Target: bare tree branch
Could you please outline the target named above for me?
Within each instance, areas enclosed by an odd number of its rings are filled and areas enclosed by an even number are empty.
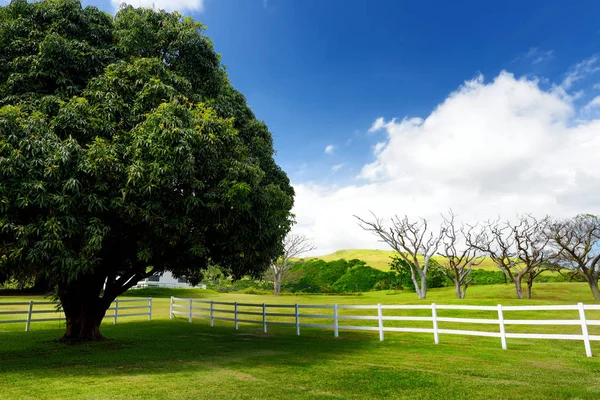
[[[523,298],[522,287],[522,279],[527,275],[528,295],[529,299],[534,278],[543,272],[543,267],[549,263],[551,254],[547,248],[548,240],[544,232],[551,221],[549,217],[538,220],[530,215],[517,216],[517,223],[496,221],[487,221],[480,232],[468,234],[466,238],[468,245],[488,255],[496,265],[515,285],[516,294],[517,298]]]
[[[361,228],[374,234],[379,237],[381,241],[385,243],[398,253],[399,257],[408,263],[410,267],[412,280],[419,298],[426,298],[426,287],[427,273],[430,259],[437,251],[444,233],[443,230],[436,234],[432,231],[428,229],[428,224],[426,219],[422,218],[415,222],[410,222],[407,216],[402,217],[394,216],[391,220],[391,226],[388,227],[384,226],[383,221],[371,212],[373,219],[368,221],[355,215]],[[423,262],[420,261],[419,256],[423,256]]]
[[[588,283],[595,299],[600,300],[600,291],[598,287],[598,283],[600,272],[600,216],[585,214],[568,220],[554,221],[547,227],[546,232],[547,237],[552,246],[554,251],[553,260],[561,267],[572,271],[583,277]]]
[[[300,257],[301,255],[316,249],[316,247],[311,244],[310,239],[303,235],[293,234],[288,234],[285,238],[283,244],[283,254],[275,263],[271,264],[270,268],[273,273],[274,279],[274,294],[279,295],[281,288],[281,284],[292,265],[292,260]]]
[[[444,221],[442,228],[443,234],[441,242],[441,250],[437,253],[444,258],[439,263],[443,268],[444,273],[455,285],[457,299],[465,299],[467,289],[472,279],[470,275],[473,267],[479,265],[483,261],[483,257],[479,256],[476,248],[467,245],[467,237],[472,235],[474,227],[462,225],[458,231],[455,224],[455,215],[450,209],[448,216],[441,215]]]

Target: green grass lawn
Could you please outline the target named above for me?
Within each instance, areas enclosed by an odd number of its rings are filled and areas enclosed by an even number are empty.
[[[122,320],[114,327],[108,319],[101,328],[108,341],[69,346],[56,342],[64,327],[62,323],[33,323],[31,332],[25,333],[23,324],[0,325],[0,399],[253,399],[276,398],[320,399],[373,398],[440,399],[544,399],[553,398],[600,399],[600,343],[591,343],[596,357],[586,359],[582,341],[508,340],[508,350],[501,350],[499,339],[461,336],[441,335],[441,344],[435,345],[430,334],[386,333],[385,342],[379,342],[376,332],[361,333],[342,331],[337,339],[330,330],[302,329],[301,336],[296,336],[293,327],[270,327],[266,335],[259,326],[242,324],[237,332],[229,322],[218,322],[211,328],[205,320],[168,319],[169,298],[155,296],[168,295],[254,303],[349,304],[414,304],[434,302],[448,304],[573,304],[579,301],[594,303],[586,284],[547,283],[534,286],[535,300],[514,300],[511,285],[469,287],[468,300],[454,300],[451,288],[431,289],[426,300],[417,300],[414,293],[369,292],[361,296],[263,296],[239,294],[219,294],[198,290],[154,291],[154,318],[151,323],[137,317]],[[557,332],[573,328],[573,333],[578,333],[577,327],[529,326],[512,326],[510,330]],[[544,316],[522,311],[522,318],[578,317],[572,312],[544,312]],[[150,291],[130,291],[128,295],[146,296]],[[600,319],[600,313],[589,312],[588,318]],[[600,335],[599,327],[590,327],[591,333]],[[16,299],[0,296],[0,302]],[[371,310],[355,310],[365,314]]]
[[[348,249],[344,250],[340,250],[327,255],[312,257],[326,261],[331,261],[341,259],[345,259],[349,260],[354,259],[359,259],[366,262],[370,266],[377,269],[388,271],[390,268],[389,264],[391,256],[398,254],[394,251],[390,250],[360,249]],[[498,270],[498,269],[490,258],[486,257],[481,264],[474,268],[488,270]],[[442,263],[444,259],[441,256],[432,257]]]

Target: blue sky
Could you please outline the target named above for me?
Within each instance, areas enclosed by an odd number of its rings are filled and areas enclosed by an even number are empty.
[[[513,1],[489,2],[326,0],[203,0],[201,10],[182,10],[208,26],[207,30],[228,69],[231,80],[245,95],[258,117],[265,120],[273,133],[278,154],[278,161],[296,182],[312,181],[343,182],[352,181],[366,162],[373,159],[373,154],[364,150],[375,144],[377,138],[366,133],[376,117],[425,117],[440,102],[463,82],[480,74],[492,78],[504,68],[518,75],[535,74],[555,81],[561,79],[571,64],[592,55],[600,49],[600,1]],[[104,10],[114,10],[110,1],[90,1]],[[334,145],[333,155],[324,154],[326,145]],[[336,164],[344,164],[334,175],[331,169]],[[194,0],[184,1],[180,4],[193,4]],[[177,0],[165,4],[179,4]]]
[[[288,173],[297,192],[294,211],[297,222],[294,230],[313,239],[319,254],[345,248],[384,248],[375,239],[357,227],[353,214],[367,216],[370,210],[385,218],[394,214],[427,217],[433,226],[440,221],[440,213],[452,208],[461,222],[474,222],[500,215],[508,219],[521,211],[565,217],[585,212],[600,214],[600,177],[597,160],[600,148],[600,1],[424,1],[376,0],[130,0],[133,6],[156,4],[158,8],[176,9],[204,23],[235,85],[247,98],[256,115],[267,123],[274,136],[278,162]],[[86,1],[112,13],[117,0]]]

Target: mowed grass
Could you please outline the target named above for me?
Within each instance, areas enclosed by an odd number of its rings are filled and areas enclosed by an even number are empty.
[[[374,268],[386,271],[390,270],[390,265],[391,257],[397,254],[395,251],[389,250],[363,249],[347,249],[345,250],[340,250],[330,254],[311,258],[321,259],[325,261],[332,261],[340,259],[344,259],[348,260],[355,259],[359,259],[366,262],[370,266]],[[475,267],[475,268],[487,270],[499,270],[490,258],[487,257],[483,259],[481,264]],[[439,256],[434,257],[440,263],[444,263],[444,258]],[[420,258],[421,262],[423,259],[421,256]]]
[[[296,399],[365,399],[392,398],[415,399],[538,399],[558,398],[600,399],[600,343],[592,343],[594,358],[586,358],[582,341],[508,339],[508,350],[503,351],[497,338],[441,335],[441,344],[435,345],[431,334],[386,333],[385,341],[379,342],[377,332],[360,333],[341,330],[339,338],[334,338],[331,330],[302,329],[301,336],[296,336],[294,327],[270,327],[266,335],[260,326],[242,324],[236,332],[232,323],[217,321],[215,327],[209,327],[207,320],[195,319],[191,325],[186,318],[168,319],[169,298],[154,297],[154,321],[148,322],[139,317],[121,320],[114,327],[108,319],[101,328],[108,341],[69,346],[56,342],[64,327],[61,323],[33,323],[31,332],[23,332],[24,324],[0,325],[0,399],[263,399],[267,398]],[[277,304],[285,303],[314,304],[415,304],[436,302],[442,304],[573,304],[577,302],[593,303],[587,284],[547,283],[534,286],[535,300],[513,300],[512,286],[505,285],[470,287],[467,300],[454,300],[451,288],[431,290],[426,300],[417,300],[413,292],[372,292],[359,296],[263,296],[240,294],[217,294],[199,290],[174,290],[165,294],[228,301]],[[576,312],[523,312],[521,318],[577,318]],[[575,333],[581,332],[577,326],[517,326],[525,331],[562,332],[569,328]],[[146,296],[148,292],[131,290],[128,295]],[[588,312],[588,318],[600,319],[600,313]],[[497,329],[492,325],[478,325],[476,329]],[[600,334],[599,327],[593,326],[590,333]],[[373,310],[352,310],[364,315]],[[474,312],[479,317],[494,317],[480,312]],[[0,297],[0,302],[16,299]],[[508,331],[518,331],[514,325]]]

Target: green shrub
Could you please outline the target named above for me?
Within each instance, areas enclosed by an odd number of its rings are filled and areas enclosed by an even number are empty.
[[[333,290],[340,292],[363,292],[371,290],[379,282],[387,278],[388,273],[381,271],[365,265],[359,265],[351,268],[333,284]]]
[[[221,293],[240,292],[246,290],[252,289],[264,292],[272,292],[273,288],[273,283],[260,280],[256,280],[249,277],[245,277],[239,280],[235,281],[228,277],[229,278],[221,278],[214,282],[207,282],[206,284],[208,289],[211,289]]]
[[[476,269],[471,272],[472,281],[470,285],[487,285],[494,284],[511,283],[502,271],[499,270],[495,271],[491,271]],[[556,273],[553,274],[545,272],[535,278],[534,283],[549,282],[567,282],[571,281],[578,282],[582,282],[585,280],[579,275],[569,276]],[[525,282],[526,277],[524,279]]]
[[[427,275],[427,289],[443,287],[452,285],[452,281],[445,275],[443,268],[434,259],[430,259]],[[410,264],[403,259],[397,256],[393,256],[390,265],[392,271],[396,271],[398,275],[398,279],[400,286],[409,287],[414,291],[414,284],[411,279]],[[417,281],[420,285],[420,278],[418,274],[415,274]]]
[[[403,290],[403,287],[401,283],[401,277],[394,271],[387,271],[385,278],[377,282],[372,288],[372,290],[392,290],[396,291],[399,290]]]
[[[435,288],[439,288],[453,285],[452,281],[447,277],[442,266],[439,265],[435,260],[431,259],[430,262],[427,273],[427,285],[426,285],[428,289]]]
[[[365,262],[356,259],[348,261],[344,259],[327,262],[320,260],[310,260],[296,264],[290,270],[290,278],[282,285],[284,289],[294,292],[298,292],[317,293],[317,292],[326,293],[336,291],[333,287],[334,283],[345,274],[348,269],[357,265],[365,265]]]
[[[495,271],[490,271],[478,269],[471,270],[470,276],[472,279],[471,285],[478,285],[501,284],[507,282],[505,274],[501,270]]]

